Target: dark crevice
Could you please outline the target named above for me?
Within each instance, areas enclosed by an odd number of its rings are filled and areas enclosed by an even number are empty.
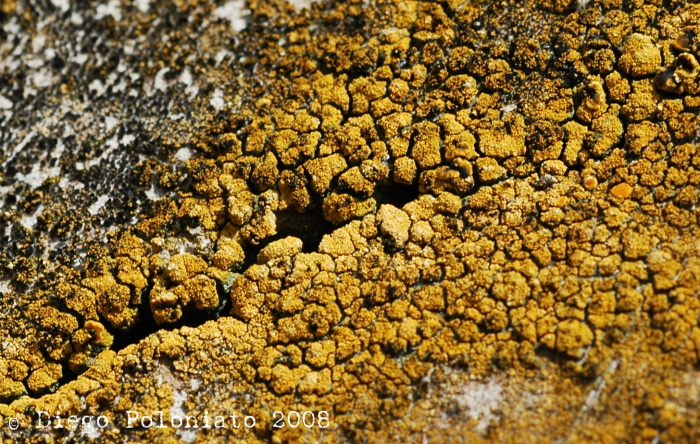
[[[217,282],[216,285],[217,292],[219,296],[219,304],[216,310],[208,314],[208,319],[205,319],[203,323],[209,320],[215,320],[220,318],[229,314],[231,309],[231,302],[229,293],[221,282]]]
[[[152,285],[145,289],[138,307],[138,321],[134,327],[128,330],[122,330],[112,327],[107,321],[103,321],[105,327],[113,337],[114,339],[111,349],[118,352],[125,348],[126,346],[137,343],[149,335],[159,330],[160,328],[153,318],[150,308],[148,295],[151,291]]]
[[[181,318],[175,323],[160,325],[154,319],[149,302],[149,296],[152,285],[143,290],[141,301],[137,308],[139,321],[130,330],[121,330],[110,325],[106,320],[102,319],[103,324],[114,339],[110,349],[119,352],[130,345],[138,343],[150,335],[162,330],[170,331],[186,326],[196,328],[208,321],[229,315],[231,307],[230,297],[223,284],[218,282],[216,287],[219,297],[219,305],[212,311],[197,310],[193,307],[186,307]],[[256,245],[250,244],[244,248],[245,256],[244,270],[256,262],[259,252],[272,242],[292,235],[302,240],[303,244],[302,252],[308,253],[317,251],[323,236],[330,233],[338,227],[329,222],[325,219],[321,208],[314,208],[301,213],[291,210],[277,211],[277,234],[268,238]],[[377,205],[390,204],[399,208],[416,199],[420,195],[418,185],[389,184],[377,187],[373,197],[377,200]],[[58,388],[77,379],[82,372],[72,371],[67,363],[61,362],[63,374],[57,384]],[[33,397],[42,396],[36,393]]]
[[[124,331],[115,329],[109,326],[106,327],[114,337],[114,341],[111,349],[117,352],[132,344],[136,344],[148,336],[161,330],[170,331],[178,329],[186,326],[194,328],[198,327],[211,320],[215,320],[228,314],[230,307],[229,295],[224,289],[222,284],[217,282],[216,286],[219,299],[219,303],[216,309],[210,310],[199,310],[194,307],[189,305],[184,308],[182,317],[176,322],[172,323],[159,325],[155,320],[151,311],[148,295],[150,289],[145,292],[138,309],[139,317],[138,323],[131,329]]]
[[[560,351],[548,347],[542,344],[538,344],[534,349],[534,352],[537,357],[542,358],[549,362],[553,363],[561,368],[562,371],[571,372],[570,367],[572,363],[580,362],[580,358],[576,358]],[[581,374],[571,373],[571,376],[575,376],[584,383],[593,381],[585,373]]]
[[[420,196],[418,184],[407,185],[397,184],[396,183],[377,188],[373,196],[377,202],[377,206],[384,204],[389,204],[401,209],[404,205],[417,199]]]
[[[130,345],[138,343],[150,335],[162,330],[170,331],[186,326],[196,328],[209,321],[228,315],[231,305],[229,295],[220,282],[216,286],[219,297],[219,303],[216,309],[208,311],[198,310],[193,307],[186,308],[181,319],[173,324],[158,325],[151,313],[148,297],[151,287],[146,289],[141,303],[138,308],[139,320],[134,327],[128,330],[121,330],[110,325],[106,320],[102,319],[104,327],[114,338],[112,346],[108,349],[118,352]],[[54,392],[57,388],[75,380],[84,372],[80,371],[73,371],[67,362],[59,362],[62,368],[62,375],[50,390],[37,393],[31,393],[30,397],[37,399],[48,393]],[[71,313],[80,319],[78,314],[64,305],[62,301],[58,301],[62,310]],[[5,399],[0,397],[0,402],[11,402],[10,398]]]
[[[278,234],[269,238],[265,238],[264,241],[256,244],[249,243],[243,247],[244,253],[244,261],[241,270],[247,270],[251,266],[257,263],[257,257],[261,250],[272,241],[282,238]]]
[[[277,233],[273,236],[266,238],[257,245],[249,244],[244,248],[245,260],[242,268],[246,269],[257,262],[257,257],[261,250],[272,242],[291,236],[301,239],[303,244],[302,252],[306,253],[317,252],[324,235],[330,234],[338,227],[325,219],[321,208],[313,208],[300,213],[290,209],[282,211],[276,213],[276,219]],[[378,187],[372,197],[376,200],[377,206],[388,204],[401,208],[406,204],[417,199],[420,193],[417,184],[410,185],[390,184]]]
[[[68,383],[76,380],[79,375],[71,370],[67,362],[62,361],[58,363],[62,366],[62,376],[58,380],[55,385],[56,389],[49,390],[49,393],[54,392],[59,388],[64,386]],[[31,397],[36,399],[44,395],[45,393],[37,394]],[[27,384],[25,379],[25,381],[25,387]]]
[[[307,210],[303,213],[299,213],[293,210],[287,210],[276,212],[276,221],[277,233],[273,236],[267,237],[257,245],[249,244],[244,247],[245,259],[242,268],[244,270],[257,262],[257,257],[261,250],[271,243],[278,240],[291,236],[299,238],[303,242],[302,252],[307,253],[316,252],[324,235],[331,233],[336,227],[325,219],[321,208]]]
[[[322,210],[320,208],[307,211],[303,213],[298,213],[292,210],[286,210],[277,213],[277,228],[279,237],[293,236],[301,239],[303,243],[302,252],[308,253],[317,251],[320,243],[324,235],[331,233],[336,227],[324,218]]]

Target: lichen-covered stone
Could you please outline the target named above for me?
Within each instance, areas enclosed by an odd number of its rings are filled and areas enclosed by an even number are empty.
[[[536,1],[524,9],[518,2],[287,2],[282,0],[234,2],[34,3],[21,0],[0,2],[0,337],[0,436],[7,442],[212,442],[327,442],[698,441],[696,368],[699,358],[700,219],[695,208],[700,199],[697,148],[700,9],[690,2]],[[168,422],[180,415],[229,421],[226,428],[126,427],[130,412],[145,415],[160,411]],[[111,427],[38,428],[37,411],[63,416],[104,415]],[[232,415],[255,417],[255,426],[235,428]],[[285,427],[273,426],[282,412]]]

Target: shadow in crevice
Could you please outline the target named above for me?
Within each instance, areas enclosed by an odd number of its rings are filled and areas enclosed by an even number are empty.
[[[308,253],[317,251],[320,243],[324,235],[329,234],[337,227],[325,219],[322,211],[319,207],[302,213],[298,213],[292,210],[286,210],[277,213],[277,221],[278,237],[283,238],[289,236],[293,236],[301,239],[303,243],[302,252]]]
[[[337,227],[324,218],[322,210],[318,209],[309,209],[302,213],[297,212],[293,210],[287,210],[276,212],[276,221],[277,233],[273,236],[267,237],[257,245],[249,244],[244,247],[245,259],[242,269],[244,270],[257,262],[257,257],[261,250],[271,243],[278,240],[291,236],[299,238],[303,242],[302,252],[307,253],[316,252],[324,235],[331,233]]]
[[[163,324],[158,324],[153,316],[149,302],[150,287],[145,290],[138,308],[139,320],[135,326],[128,330],[121,330],[111,327],[105,321],[105,326],[115,339],[110,349],[118,352],[130,345],[138,343],[150,335],[159,331],[164,330],[169,331],[178,329],[185,326],[192,327],[198,327],[211,320],[215,320],[223,316],[227,315],[230,308],[230,298],[220,282],[217,282],[216,287],[219,300],[218,306],[212,310],[198,310],[193,306],[187,306],[183,311],[182,317],[177,321],[173,323]]]
[[[409,185],[395,184],[378,187],[373,196],[377,203],[377,207],[383,204],[389,204],[401,209],[406,204],[415,200],[420,196],[418,184]]]
[[[125,348],[126,346],[137,343],[151,334],[159,330],[160,326],[155,321],[152,315],[149,304],[149,295],[152,287],[151,283],[143,292],[140,303],[138,307],[138,321],[135,326],[130,329],[126,330],[119,329],[111,326],[108,321],[103,320],[105,327],[114,338],[111,350],[118,352]]]
[[[311,208],[301,213],[290,209],[277,212],[276,219],[277,234],[266,239],[258,245],[249,245],[244,248],[246,260],[244,268],[255,263],[259,252],[266,246],[275,241],[290,236],[297,237],[303,241],[302,252],[307,253],[316,252],[324,236],[331,233],[341,226],[327,221],[321,208]],[[378,207],[385,203],[400,208],[419,197],[418,185],[410,185],[390,184],[377,187],[373,195]]]

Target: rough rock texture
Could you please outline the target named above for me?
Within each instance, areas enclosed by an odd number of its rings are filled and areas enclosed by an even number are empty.
[[[0,0],[0,437],[14,442],[218,442],[225,436],[256,442],[692,442],[700,439],[700,325],[700,154],[700,6],[680,1],[624,0],[459,1],[177,1],[35,2]]]

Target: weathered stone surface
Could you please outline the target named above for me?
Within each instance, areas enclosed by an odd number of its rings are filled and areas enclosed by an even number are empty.
[[[700,7],[689,2],[536,1],[523,8],[521,2],[230,1],[38,2],[0,0],[0,434],[3,442],[291,442],[638,442],[697,442],[699,437],[698,400],[700,249],[698,132]],[[103,416],[108,425],[68,423],[70,416]],[[40,410],[53,416],[52,428],[38,422]],[[179,421],[198,421],[198,428],[175,425]]]

